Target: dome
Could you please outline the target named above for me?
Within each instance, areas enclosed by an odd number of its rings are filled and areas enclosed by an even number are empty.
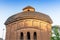
[[[28,7],[23,8],[23,10],[28,9],[34,9],[34,8],[30,6],[26,6]]]
[[[18,20],[27,19],[36,19],[40,20],[45,21],[52,24],[52,20],[51,19],[48,15],[38,12],[36,12],[34,8],[32,8],[29,6],[25,8],[24,7],[23,12],[18,13],[14,15],[13,15],[6,20],[5,25],[9,24],[10,23],[14,22]],[[29,8],[29,9],[28,10],[28,8]],[[33,10],[30,10],[31,9]],[[24,11],[25,10],[27,11]]]

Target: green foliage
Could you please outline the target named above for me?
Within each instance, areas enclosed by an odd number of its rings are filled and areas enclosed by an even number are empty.
[[[60,40],[60,35],[58,29],[60,27],[56,26],[53,26],[52,29],[54,31],[51,33],[55,35],[53,36],[52,34],[51,40]]]

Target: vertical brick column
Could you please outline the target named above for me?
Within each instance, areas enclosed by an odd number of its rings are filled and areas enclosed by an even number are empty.
[[[4,40],[10,40],[10,37],[11,33],[10,35],[11,31],[11,24],[9,25],[5,25],[7,26],[6,29],[6,39]]]
[[[25,32],[22,34],[24,35],[24,39],[22,40],[27,40],[27,33]]]
[[[16,33],[16,40],[21,40],[21,33],[19,29]],[[24,37],[24,34],[23,35]]]
[[[33,33],[33,32],[31,32],[30,35],[30,40],[34,40],[33,36],[34,38]]]
[[[41,36],[39,32],[36,32],[37,36],[37,40],[41,40]]]

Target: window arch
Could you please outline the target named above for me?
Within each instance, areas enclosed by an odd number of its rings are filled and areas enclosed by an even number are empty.
[[[21,32],[20,35],[20,39],[23,40],[23,32]]]
[[[37,34],[38,33],[34,32],[34,40],[37,40]]]
[[[27,32],[27,40],[30,40],[30,32]]]

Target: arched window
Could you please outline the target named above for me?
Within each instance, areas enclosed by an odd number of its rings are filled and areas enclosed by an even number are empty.
[[[34,34],[34,40],[37,40],[37,35],[35,31]]]
[[[30,32],[27,32],[27,40],[30,40]]]
[[[21,32],[20,37],[21,40],[23,40],[23,32]]]

